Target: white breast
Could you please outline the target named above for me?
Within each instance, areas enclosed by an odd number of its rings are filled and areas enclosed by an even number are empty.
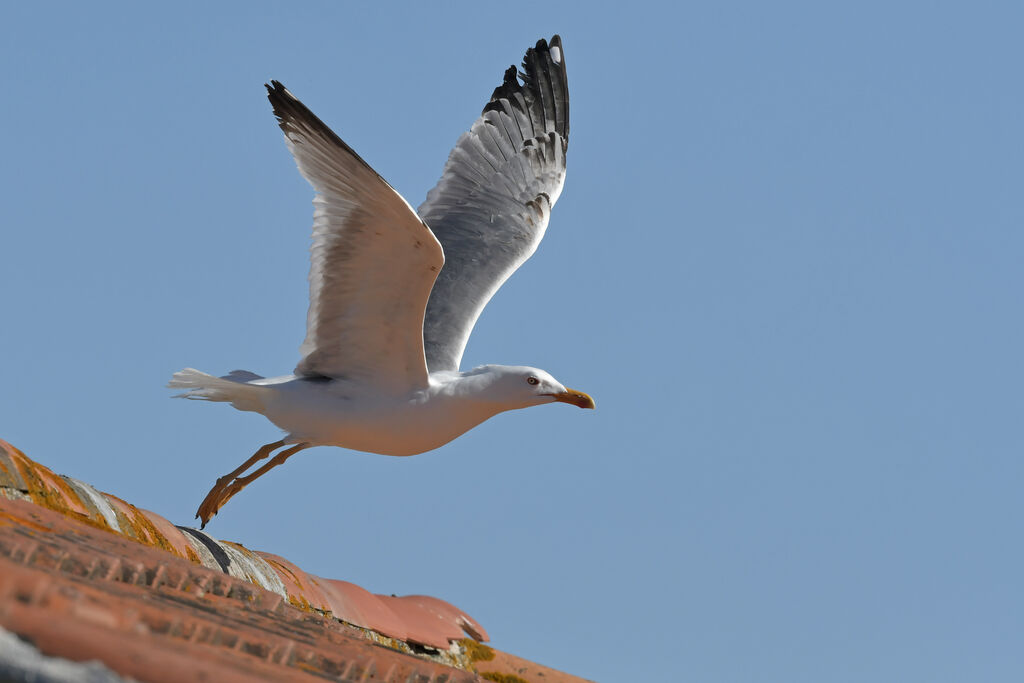
[[[404,396],[370,395],[356,385],[347,385],[337,382],[314,382],[295,380],[275,385],[274,396],[267,401],[264,415],[276,425],[290,434],[286,441],[335,446],[386,455],[403,456],[418,454],[444,445],[502,410],[445,390],[443,385],[432,386],[427,390]]]

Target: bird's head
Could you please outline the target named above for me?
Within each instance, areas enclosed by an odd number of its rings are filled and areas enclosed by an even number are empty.
[[[583,392],[567,388],[544,370],[525,366],[508,366],[488,365],[475,369],[473,373],[479,373],[486,382],[486,393],[488,398],[508,406],[508,409],[524,408],[529,406],[555,402],[569,403],[581,408],[594,409],[595,404],[592,398]]]

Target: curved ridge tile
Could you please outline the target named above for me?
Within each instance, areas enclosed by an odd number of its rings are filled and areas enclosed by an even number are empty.
[[[164,540],[170,548],[169,552],[199,564],[200,563],[191,545],[181,531],[167,519],[156,513],[142,508],[136,508],[141,515],[145,517],[158,533],[162,535]]]
[[[74,490],[82,504],[89,510],[90,517],[96,519],[97,514],[114,532],[124,533],[118,521],[116,512],[109,501],[97,489],[86,483],[65,475],[58,475]]]
[[[384,635],[401,640],[409,640],[408,625],[375,595],[357,585],[344,581],[323,578],[310,575],[313,581],[327,597],[333,614],[337,618],[355,625],[373,630]]]
[[[80,494],[76,491],[63,479],[47,468],[37,463],[15,449],[16,455],[14,462],[27,486],[28,492],[34,502],[61,513],[73,512],[102,525],[106,523],[102,515],[92,514],[80,499]]]
[[[0,487],[11,489],[27,494],[29,490],[27,483],[24,480],[15,461],[16,455],[21,452],[5,441],[0,440]]]
[[[230,559],[225,551],[220,546],[216,540],[204,532],[190,527],[179,526],[178,529],[182,531],[193,550],[199,558],[201,565],[207,568],[229,574]]]
[[[332,613],[336,618],[391,638],[445,650],[465,633],[477,641],[489,640],[486,631],[471,617],[454,605],[430,596],[414,595],[401,597],[376,595],[351,582],[322,578],[305,572],[287,559],[268,553],[251,551],[238,544],[220,541],[198,529],[174,525],[159,514],[137,508],[115,496],[102,493],[90,485],[70,477],[60,476],[29,458],[5,441],[0,440],[0,484],[5,496],[24,496],[40,506],[169,552],[211,569],[274,592],[297,606]]]
[[[404,598],[378,595],[376,597],[392,610],[401,619],[407,630],[408,640],[439,649],[449,649],[450,641],[462,639],[463,635],[462,629],[440,615],[425,607],[417,601]]]
[[[137,513],[133,512],[134,507],[122,500],[109,494],[101,492],[100,494],[111,508],[118,526],[117,531],[143,544],[152,546],[156,545],[156,539],[151,539],[152,535],[138,525]]]
[[[264,559],[277,574],[283,584],[287,594],[287,598],[290,603],[301,609],[307,609],[311,608],[325,613],[333,611],[325,594],[306,572],[285,558],[263,551],[255,551],[258,555]]]
[[[434,614],[450,623],[478,642],[489,642],[489,636],[484,628],[470,616],[458,607],[438,598],[424,595],[410,595],[395,598],[395,599],[416,604],[422,609]],[[460,632],[459,639],[464,636]]]
[[[225,551],[229,558],[228,572],[231,576],[247,581],[279,595],[287,600],[288,596],[284,585],[277,573],[265,560],[252,551],[239,544],[225,541],[218,541],[219,546]]]

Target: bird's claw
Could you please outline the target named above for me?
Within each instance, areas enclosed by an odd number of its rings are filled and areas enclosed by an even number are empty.
[[[232,497],[244,488],[246,484],[236,479],[230,480],[229,485],[224,485],[222,476],[213,487],[201,503],[196,514],[196,518],[201,519],[201,531],[206,525]]]
[[[202,530],[217,513],[223,504],[220,500],[224,487],[219,480],[208,493],[200,505],[196,514],[196,518],[201,520],[201,524],[200,529]]]

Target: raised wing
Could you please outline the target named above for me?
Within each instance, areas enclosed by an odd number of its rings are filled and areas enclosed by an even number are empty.
[[[512,66],[506,71],[504,80],[469,131],[460,137],[446,164],[440,180],[417,211],[443,245],[446,263],[428,300],[423,332],[427,362],[431,371],[458,369],[470,333],[485,305],[507,278],[533,254],[545,231],[551,210],[563,187],[569,127],[569,106],[565,64],[560,38],[556,34],[549,43],[543,39],[525,53],[521,74]]]
[[[269,99],[300,171],[316,191],[310,276],[310,304],[307,320],[307,335],[301,347],[302,358],[295,371],[298,375],[356,379],[377,385],[383,390],[399,392],[428,386],[422,332],[425,304],[444,259],[441,245],[411,207],[386,181],[276,80],[267,86]]]

